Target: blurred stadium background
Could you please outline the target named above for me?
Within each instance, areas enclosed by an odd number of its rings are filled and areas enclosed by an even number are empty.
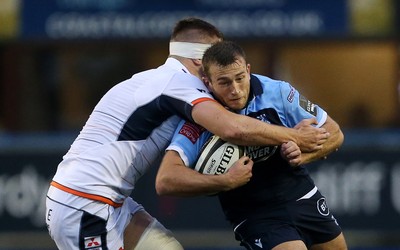
[[[168,36],[175,22],[182,17],[191,16],[201,17],[213,23],[223,31],[228,39],[237,41],[246,49],[253,71],[290,82],[310,99],[324,108],[342,126],[346,138],[343,147],[325,161],[310,164],[309,168],[346,234],[350,250],[379,250],[400,249],[400,27],[400,1],[394,0],[203,0],[152,0],[148,1],[130,0],[0,0],[0,250],[35,249],[56,249],[48,235],[44,223],[44,199],[48,184],[62,156],[80,130],[92,108],[107,89],[136,72],[163,64],[168,53]],[[239,249],[214,197],[178,198],[156,196],[154,188],[155,169],[141,180],[133,196],[173,232],[188,250],[235,250]]]

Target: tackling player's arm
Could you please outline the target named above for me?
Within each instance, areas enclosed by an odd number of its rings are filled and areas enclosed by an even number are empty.
[[[180,156],[176,151],[168,150],[163,159],[156,177],[156,191],[158,195],[188,196],[209,195],[224,191],[227,191],[236,188],[245,184],[249,181],[252,175],[252,170],[253,162],[246,156],[244,156],[237,161],[226,173],[219,175],[208,175],[202,174],[190,168],[186,167]]]
[[[325,128],[316,128],[311,125],[316,124],[316,119],[308,119],[309,126],[304,126],[293,129],[269,124],[250,117],[233,113],[228,111],[221,105],[212,101],[207,101],[196,104],[193,108],[192,115],[194,121],[225,140],[238,145],[280,145],[289,141],[294,141],[300,148],[304,152],[311,152],[323,149],[324,144],[329,136]]]
[[[344,135],[340,128],[340,127],[332,118],[328,116],[326,121],[322,127],[326,129],[326,131],[328,131],[330,135],[326,142],[324,143],[324,147],[321,148],[313,152],[302,152],[301,155],[301,164],[305,164],[316,160],[325,159],[331,153],[338,150],[343,143],[344,139]]]

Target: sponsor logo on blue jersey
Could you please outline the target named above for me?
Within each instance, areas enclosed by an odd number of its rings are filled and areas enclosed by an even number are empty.
[[[310,101],[305,97],[301,95],[300,96],[299,103],[302,108],[309,113],[314,116],[317,116],[317,106],[313,103]]]
[[[266,160],[275,153],[278,146],[248,146],[244,149],[246,150],[246,155],[250,158],[256,163],[257,162],[265,161]]]

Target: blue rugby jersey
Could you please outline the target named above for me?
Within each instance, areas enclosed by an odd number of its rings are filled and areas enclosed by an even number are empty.
[[[254,160],[253,176],[249,183],[237,189],[219,194],[221,205],[228,220],[235,224],[247,218],[260,218],[269,208],[300,197],[312,190],[315,186],[304,166],[293,168],[280,156],[279,146],[247,146],[246,153]],[[292,86],[287,82],[276,80],[256,74],[251,74],[251,89],[248,104],[240,113],[272,124],[289,127],[293,127],[304,119],[315,117],[318,122],[318,127],[322,126],[327,118],[327,113],[320,107],[311,102],[303,96]],[[181,121],[167,150],[174,150],[178,152],[186,165],[193,168],[203,145],[212,134],[200,127],[189,122]]]

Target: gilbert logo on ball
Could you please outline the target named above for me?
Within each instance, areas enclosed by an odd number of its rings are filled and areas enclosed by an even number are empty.
[[[242,157],[245,153],[244,147],[227,142],[223,140],[214,134],[207,142],[204,146],[200,153],[199,157],[194,168],[197,171],[201,173],[206,174],[216,175],[225,173],[236,161]]]

